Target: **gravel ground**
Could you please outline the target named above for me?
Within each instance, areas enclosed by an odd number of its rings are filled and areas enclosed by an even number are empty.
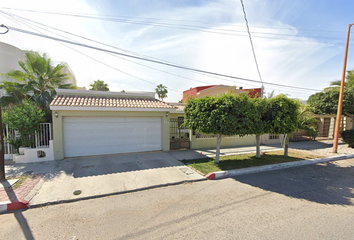
[[[341,141],[340,140],[338,145],[337,152],[338,153],[333,153],[333,142],[332,140],[329,140],[325,141],[319,141],[317,142],[324,145],[320,148],[308,149],[303,149],[299,148],[299,150],[306,151],[310,152],[317,155],[325,157],[334,156],[347,155],[354,154],[354,148],[349,148],[347,144],[346,144]],[[291,142],[290,144],[290,149],[291,147]]]

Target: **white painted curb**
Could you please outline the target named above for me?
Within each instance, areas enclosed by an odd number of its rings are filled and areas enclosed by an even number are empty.
[[[226,171],[210,172],[212,173],[207,174],[206,178],[211,180],[214,179],[218,179],[227,177],[231,177],[246,174],[256,173],[260,172],[276,170],[281,169],[294,167],[308,165],[313,164],[338,160],[342,160],[350,158],[354,158],[354,154],[349,155],[333,156],[331,157],[323,158],[307,160],[303,160],[299,161],[283,163],[262,166],[245,168]]]
[[[10,202],[0,202],[0,214],[6,212],[7,212],[7,204]]]

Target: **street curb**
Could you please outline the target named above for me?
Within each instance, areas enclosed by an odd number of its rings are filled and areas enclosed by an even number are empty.
[[[24,200],[30,202],[31,199],[38,193],[39,189],[43,186],[44,182],[43,178],[47,175],[45,174],[34,187],[24,198]]]
[[[186,183],[190,183],[203,181],[208,180],[204,177],[200,179],[189,180],[185,180],[171,183],[159,184],[151,186],[135,189],[124,191],[115,192],[104,194],[90,196],[72,199],[65,200],[61,200],[43,203],[35,204],[29,204],[28,208],[33,209],[31,208],[36,208],[43,207],[51,205],[56,205],[64,203],[68,203],[77,202],[83,200],[87,200],[100,198],[110,196],[118,195],[123,194],[130,193],[147,190],[157,188],[171,186],[178,185]]]
[[[3,213],[20,209],[27,209],[29,204],[27,201],[21,200],[18,202],[0,202],[0,214]]]
[[[277,170],[281,169],[308,165],[338,160],[343,160],[354,157],[354,154],[350,154],[352,155],[347,155],[335,156],[323,158],[307,160],[303,160],[299,161],[283,163],[267,165],[263,166],[245,168],[241,169],[237,169],[226,171],[211,172],[206,175],[207,180],[211,180],[223,178],[237,176],[241,175],[261,172]]]

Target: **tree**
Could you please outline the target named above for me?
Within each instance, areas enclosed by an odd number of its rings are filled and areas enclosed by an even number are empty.
[[[91,88],[88,90],[104,91],[109,91],[109,89],[108,84],[104,83],[104,81],[102,80],[97,80],[92,84],[90,84]]]
[[[266,112],[267,103],[267,99],[257,98],[253,98],[249,100],[253,103],[250,105],[254,108],[251,112],[252,113],[252,124],[249,130],[249,134],[256,135],[256,157],[260,159],[260,136],[263,134],[267,133],[267,126],[268,122],[266,121],[264,117]]]
[[[347,73],[344,86],[345,88],[352,89],[354,88],[354,70],[348,70]],[[332,81],[330,85],[331,85],[330,87],[326,88],[325,87],[325,91],[328,90],[332,90],[334,89],[339,90],[339,89],[341,85],[341,80],[335,80],[337,81]]]
[[[337,113],[339,97],[339,89],[330,89],[315,94],[310,96],[307,102],[308,104],[308,110],[316,114],[335,114]],[[342,114],[354,120],[354,88],[344,88]]]
[[[3,113],[3,126],[8,125],[11,129],[18,130],[20,134],[20,140],[11,138],[6,140],[12,144],[16,145],[17,150],[19,146],[33,146],[34,142],[34,138],[32,136],[39,128],[39,124],[44,121],[44,117],[45,113],[33,102],[28,100],[23,100],[20,104],[16,105],[13,109],[8,110]]]
[[[302,104],[299,109],[298,125],[298,129],[301,130],[306,130],[309,134],[312,139],[315,139],[318,135],[317,126],[318,128],[318,122],[311,112],[309,112],[306,106]]]
[[[13,81],[6,81],[2,82],[0,87],[10,96],[4,98],[4,104],[18,104],[24,99],[28,99],[30,96],[46,114],[50,116],[49,104],[53,99],[56,94],[55,88],[75,88],[77,87],[64,82],[69,78],[67,74],[62,72],[62,69],[66,66],[63,64],[59,64],[55,66],[52,65],[51,60],[45,53],[41,54],[33,51],[27,51],[25,54],[24,60],[20,60],[18,63],[22,70],[13,70],[7,73],[3,74],[4,75]]]
[[[162,84],[161,84],[157,85],[157,86],[155,90],[158,96],[158,98],[159,98],[163,101],[164,98],[167,98],[167,94],[168,92],[167,87]]]
[[[235,95],[229,93],[219,96],[209,96],[202,98],[190,98],[187,102],[185,109],[185,126],[195,131],[206,133],[217,134],[217,145],[215,163],[219,163],[220,147],[222,136],[228,136],[233,135],[244,136],[249,134],[249,130],[253,124],[252,119],[254,107],[252,107],[252,102],[250,101],[250,97],[243,94]]]
[[[300,102],[293,99],[289,99],[284,95],[279,95],[275,97],[267,100],[267,105],[263,120],[266,121],[266,132],[272,134],[284,134],[285,136],[283,145],[284,147],[284,156],[286,157],[288,156],[289,136],[293,133],[299,129],[299,117],[300,111],[299,113]]]

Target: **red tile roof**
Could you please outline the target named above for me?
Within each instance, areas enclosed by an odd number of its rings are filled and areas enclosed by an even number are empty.
[[[157,108],[176,109],[177,107],[165,102],[152,98],[137,98],[115,97],[89,96],[84,96],[62,95],[57,95],[51,103],[51,106],[79,107],[100,107],[123,108]]]

